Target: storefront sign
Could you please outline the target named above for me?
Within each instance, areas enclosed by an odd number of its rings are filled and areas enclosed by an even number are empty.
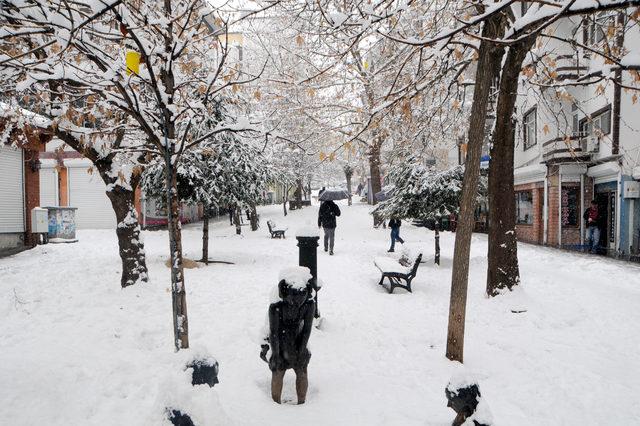
[[[616,219],[616,196],[617,192],[613,191],[609,193],[610,200],[609,201],[610,209],[609,232],[609,240],[611,243],[615,243]]]

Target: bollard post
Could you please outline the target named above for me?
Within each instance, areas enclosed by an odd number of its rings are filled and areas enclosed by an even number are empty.
[[[314,298],[316,305],[315,319],[320,317],[318,306],[318,292],[319,288],[317,284],[317,248],[319,245],[319,236],[301,236],[295,236],[298,241],[299,253],[299,266],[308,267],[313,278],[313,286],[315,293]]]
[[[439,232],[440,226],[438,222],[436,220],[435,227],[435,250],[434,263],[438,265],[440,265],[440,246],[439,241],[440,237]]]

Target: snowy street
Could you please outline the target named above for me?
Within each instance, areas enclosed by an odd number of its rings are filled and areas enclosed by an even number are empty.
[[[116,234],[112,230],[78,231],[78,244],[48,244],[0,260],[0,384],[2,423],[10,425],[162,425],[164,409],[172,400],[186,400],[196,424],[276,425],[281,424],[335,425],[450,425],[453,412],[447,408],[444,390],[450,377],[463,367],[444,358],[454,234],[442,232],[442,266],[433,265],[433,232],[404,223],[400,233],[409,246],[422,248],[425,259],[413,284],[413,294],[397,288],[393,295],[377,285],[380,275],[372,259],[388,254],[389,230],[372,228],[367,205],[341,202],[334,257],[318,248],[318,274],[324,285],[319,294],[319,308],[325,320],[320,330],[314,328],[310,339],[309,389],[306,405],[296,406],[293,371],[286,374],[283,400],[291,402],[278,407],[270,398],[271,373],[260,357],[260,333],[280,268],[297,265],[296,229],[317,224],[317,205],[283,215],[281,206],[259,207],[261,227],[256,233],[244,226],[240,237],[225,218],[211,224],[210,258],[235,262],[185,270],[192,352],[204,348],[220,362],[220,383],[213,388],[199,387],[194,398],[172,394],[171,380],[183,380],[181,356],[173,352],[167,231],[143,232],[151,282],[121,290]],[[522,286],[512,294],[491,299],[485,297],[487,235],[474,234],[472,244],[465,344],[465,370],[476,376],[497,425],[631,425],[640,407],[640,365],[638,358],[640,327],[640,271],[638,265],[525,244],[518,245]],[[202,241],[201,222],[183,227],[184,257],[199,260]],[[266,220],[288,229],[285,240],[269,239]]]

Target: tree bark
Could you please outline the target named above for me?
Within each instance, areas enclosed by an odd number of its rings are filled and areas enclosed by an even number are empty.
[[[297,179],[296,182],[296,189],[297,187],[295,194],[297,207],[299,210],[302,206],[302,203],[303,185],[302,179]]]
[[[351,180],[352,176],[352,172],[348,172],[350,173],[346,173],[347,188],[348,196],[348,205],[351,206],[352,204],[352,185]]]
[[[234,223],[236,230],[236,234],[239,235],[241,234],[241,227],[240,210],[239,206],[236,205],[234,209],[233,220],[234,218]]]
[[[174,335],[176,350],[189,348],[187,307],[185,286],[183,268],[183,262],[181,236],[180,205],[178,198],[177,183],[177,170],[169,164],[166,164],[167,170],[167,192],[169,196],[168,205],[168,229],[170,244],[171,270],[172,286],[172,295]],[[171,158],[171,154],[167,154],[167,158]]]
[[[516,219],[515,215],[514,168],[515,124],[512,118],[517,97],[518,81],[524,59],[535,41],[535,37],[530,37],[510,46],[502,69],[496,113],[496,120],[491,149],[491,162],[489,170],[489,216],[488,239],[488,265],[486,291],[487,295],[494,296],[502,289],[506,288],[510,290],[520,282],[517,252]]]
[[[288,196],[288,189],[286,185],[283,185],[283,203],[284,215],[286,218],[287,214],[287,209],[286,205]]]
[[[480,43],[469,129],[467,155],[466,159],[459,219],[456,235],[454,252],[448,326],[446,355],[448,359],[463,362],[465,321],[468,280],[470,246],[474,223],[474,213],[480,169],[480,160],[485,131],[487,107],[492,81],[499,71],[504,50],[484,39]],[[482,32],[483,38],[494,38],[502,33],[501,16],[486,20]]]
[[[255,203],[252,203],[250,209],[250,220],[251,230],[253,231],[257,231],[258,229],[258,218],[257,209]]]
[[[126,189],[118,185],[114,185],[112,190],[106,192],[116,216],[117,224],[116,231],[118,239],[119,253],[122,264],[121,285],[123,288],[141,282],[148,282],[148,273],[145,256],[144,245],[141,239],[137,213],[135,207],[135,187],[138,185],[132,185],[132,190]],[[107,182],[108,185],[113,182]]]
[[[380,141],[376,141],[370,148],[369,155],[369,165],[371,181],[371,197],[373,206],[378,203],[374,195],[381,191],[380,155],[381,143]],[[374,227],[377,227],[381,222],[380,216],[374,213],[373,217]]]
[[[202,241],[203,239],[202,256],[202,260],[207,266],[209,262],[209,249],[208,251],[209,245],[209,219],[208,206],[205,206],[204,210],[203,223],[203,234]]]

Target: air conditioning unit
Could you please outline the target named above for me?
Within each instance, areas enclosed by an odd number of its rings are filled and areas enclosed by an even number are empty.
[[[599,152],[599,140],[600,139],[595,136],[588,136],[584,138],[582,138],[580,143],[582,152],[587,153],[595,153]]]

